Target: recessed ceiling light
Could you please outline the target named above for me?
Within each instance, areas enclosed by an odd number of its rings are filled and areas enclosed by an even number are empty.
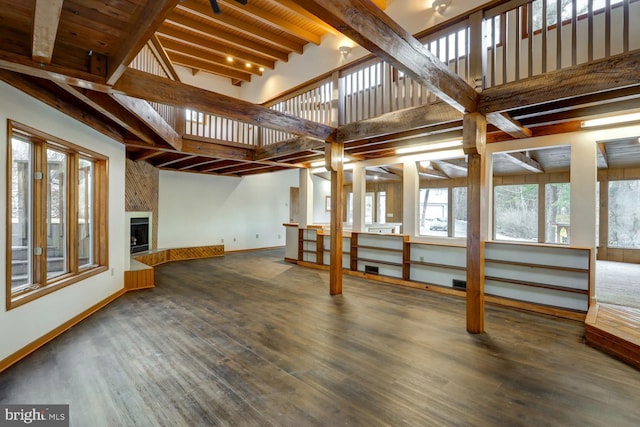
[[[264,68],[262,67],[260,67],[259,70],[260,72],[264,72]]]
[[[226,57],[228,58],[226,58],[228,62],[232,62],[234,61],[233,57],[229,56]]]
[[[245,63],[246,68],[251,68],[252,65],[251,64],[247,62],[246,65]]]

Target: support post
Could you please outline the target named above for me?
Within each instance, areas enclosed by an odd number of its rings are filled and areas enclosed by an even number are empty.
[[[344,144],[341,142],[327,142],[325,146],[325,166],[331,173],[331,205],[330,232],[331,236],[330,255],[330,295],[338,295],[342,294],[342,228],[343,206],[342,202],[343,198],[344,162]]]
[[[419,235],[419,218],[417,212],[416,206],[419,206],[418,195],[419,197],[419,180],[418,167],[415,160],[410,160],[403,163],[403,220],[403,226],[402,233],[411,236],[411,237]]]
[[[486,127],[486,118],[479,113],[469,113],[464,116],[463,123],[463,148],[468,157],[467,194],[467,300],[467,332],[474,333],[484,333],[484,244],[487,230],[486,215],[487,185],[485,161]]]

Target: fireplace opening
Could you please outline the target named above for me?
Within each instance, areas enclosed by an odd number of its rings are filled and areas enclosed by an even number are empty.
[[[145,217],[139,218],[131,218],[130,227],[130,252],[133,253],[145,251],[149,251],[149,218]]]

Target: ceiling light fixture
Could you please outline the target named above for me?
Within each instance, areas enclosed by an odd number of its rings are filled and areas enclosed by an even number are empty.
[[[448,6],[450,5],[451,1],[452,0],[434,0],[432,4],[432,7],[435,12],[439,14],[443,14]]]
[[[252,65],[251,64],[247,62],[246,65],[245,63],[246,68],[251,68]]]
[[[346,60],[347,56],[351,53],[352,49],[352,47],[345,45],[343,45],[339,47],[339,51],[345,60]]]
[[[400,148],[396,150],[396,154],[405,154],[423,152],[439,150],[447,148],[451,148],[458,147],[462,146],[462,140],[454,140],[456,141],[451,141],[439,143],[423,145],[413,146]]]
[[[232,63],[234,61],[233,57],[229,56],[227,56],[226,61]]]
[[[634,121],[640,121],[640,113],[630,113],[632,114],[627,114],[588,120],[582,122],[581,127],[585,128],[590,127],[604,126]]]

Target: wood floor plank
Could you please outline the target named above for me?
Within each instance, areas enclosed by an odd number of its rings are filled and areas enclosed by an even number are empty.
[[[345,275],[343,296],[328,296],[328,272],[285,263],[283,249],[228,254],[224,257],[171,263],[155,267],[156,288],[128,293],[0,374],[0,403],[70,403],[72,426],[309,426],[350,425],[377,426],[526,425],[637,426],[640,419],[640,371],[585,345],[583,323],[488,305],[486,309],[486,334],[472,335],[465,331],[465,302],[462,298],[372,282]]]

